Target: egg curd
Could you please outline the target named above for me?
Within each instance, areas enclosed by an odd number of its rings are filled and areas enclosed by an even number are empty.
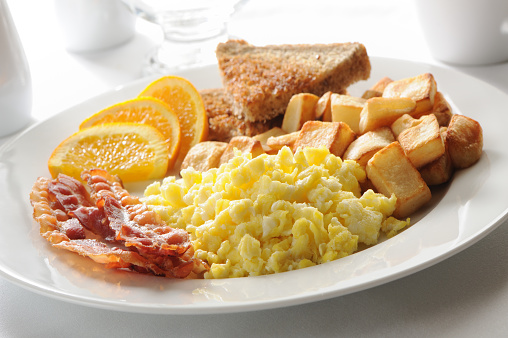
[[[365,171],[354,161],[342,160],[324,148],[306,148],[297,150],[294,154],[286,146],[275,155],[264,154],[254,158],[249,154],[236,153],[234,158],[217,168],[204,172],[186,169],[181,172],[181,178],[170,177],[147,186],[143,202],[158,213],[171,226],[185,229],[190,233],[196,256],[210,264],[210,269],[203,277],[211,278],[242,277],[276,273],[303,268],[335,260],[356,252],[359,243],[370,245],[376,244],[382,230],[389,238],[409,224],[409,219],[402,221],[390,216],[395,208],[396,196],[387,197],[369,190],[362,194],[359,183],[366,179]]]

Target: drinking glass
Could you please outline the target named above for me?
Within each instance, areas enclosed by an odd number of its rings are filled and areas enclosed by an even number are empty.
[[[214,63],[216,62],[215,51],[217,44],[228,39],[228,22],[233,15],[247,0],[124,0],[140,17],[160,26],[164,37],[162,44],[148,55],[144,69],[145,74],[163,74],[179,69],[185,69]]]

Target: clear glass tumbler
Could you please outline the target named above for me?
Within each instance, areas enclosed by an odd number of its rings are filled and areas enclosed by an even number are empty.
[[[246,0],[124,0],[140,17],[160,26],[163,32],[164,38],[162,44],[147,57],[146,66],[144,70],[146,74],[163,74],[178,69],[183,69],[210,64],[216,62],[215,51],[217,44],[228,39],[228,23],[231,17]]]

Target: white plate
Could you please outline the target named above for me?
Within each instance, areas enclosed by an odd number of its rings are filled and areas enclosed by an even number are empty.
[[[0,270],[3,277],[27,289],[62,300],[95,307],[143,313],[184,314],[219,313],[247,311],[295,305],[339,296],[355,292],[397,279],[423,269],[447,258],[471,245],[489,233],[506,218],[508,205],[508,149],[503,145],[506,135],[508,96],[493,87],[469,76],[445,68],[391,59],[371,58],[372,64],[371,80],[358,84],[351,88],[353,94],[359,94],[383,76],[399,79],[427,72],[434,73],[439,88],[452,103],[454,110],[477,120],[482,124],[484,132],[484,153],[480,161],[472,167],[456,173],[451,184],[437,190],[430,206],[414,217],[417,222],[410,228],[391,239],[351,256],[323,265],[275,275],[223,280],[172,280],[126,272],[108,270],[90,260],[68,252],[54,249],[39,235],[38,226],[32,219],[29,192],[38,175],[50,176],[45,163],[53,149],[66,137],[78,129],[80,121],[91,114],[112,104],[134,97],[148,84],[149,80],[138,81],[78,105],[32,127],[0,151]],[[221,86],[216,66],[182,73],[200,89]]]

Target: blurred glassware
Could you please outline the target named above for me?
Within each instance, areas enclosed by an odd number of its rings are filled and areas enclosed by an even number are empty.
[[[61,29],[62,37],[67,50],[74,52],[87,52],[110,48],[120,45],[128,41],[134,36],[136,17],[132,9],[120,0],[54,0],[55,14]]]
[[[214,63],[216,62],[215,51],[217,44],[228,40],[228,23],[234,13],[248,1],[246,0],[123,0],[142,18],[161,26],[164,38],[160,46],[148,55],[144,70],[145,74],[164,74],[177,69],[185,69]]]
[[[15,132],[26,126],[30,120],[32,104],[32,88],[30,71],[19,36],[11,16],[10,11],[5,0],[0,0],[0,122],[0,137],[6,136]]]

